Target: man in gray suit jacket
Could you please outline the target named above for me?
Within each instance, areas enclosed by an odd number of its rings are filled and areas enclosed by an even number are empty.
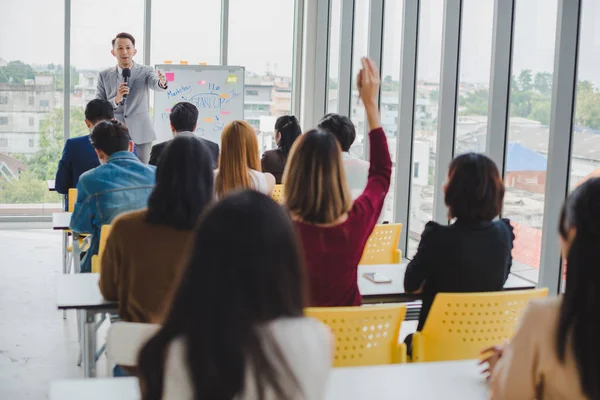
[[[136,145],[136,151],[139,158],[142,162],[148,164],[152,143],[156,138],[149,112],[149,88],[156,91],[165,91],[167,87],[166,77],[160,72],[156,73],[152,67],[134,63],[133,58],[137,52],[133,36],[127,33],[119,33],[112,42],[113,48],[111,52],[117,59],[118,63],[116,67],[112,67],[100,72],[97,85],[96,98],[109,101],[114,107],[115,118],[127,125],[132,139]],[[130,75],[127,85],[124,81],[123,69],[130,69]]]

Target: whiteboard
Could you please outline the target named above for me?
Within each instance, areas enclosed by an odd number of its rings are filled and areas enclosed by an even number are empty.
[[[171,107],[179,102],[186,101],[196,105],[199,111],[198,125],[195,134],[200,137],[210,140],[220,145],[221,132],[226,124],[234,120],[244,120],[244,67],[228,66],[180,65],[172,64],[158,64],[155,68],[167,76],[168,88],[165,92],[155,92],[154,101],[154,128],[157,135],[157,143],[172,139],[169,117]]]

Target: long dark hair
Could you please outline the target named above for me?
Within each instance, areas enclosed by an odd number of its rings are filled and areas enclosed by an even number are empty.
[[[289,398],[282,382],[290,382],[300,390],[298,382],[285,361],[279,348],[267,330],[256,330],[260,325],[282,317],[302,317],[304,303],[303,266],[292,223],[282,208],[271,199],[257,192],[248,190],[230,195],[218,203],[204,215],[198,225],[186,268],[162,328],[142,349],[138,362],[143,400],[157,400],[162,398],[165,357],[170,343],[178,337],[185,339],[187,346],[186,360],[194,387],[194,399],[229,400],[241,393],[245,386],[245,372],[247,367],[253,371],[259,397],[264,398],[266,388],[271,387],[280,398]]]
[[[278,144],[278,149],[284,156],[287,159],[288,156],[293,144],[297,138],[301,135],[302,131],[300,127],[299,123],[296,117],[292,115],[285,115],[280,117],[276,120],[275,127],[275,131],[280,133],[280,140]]]
[[[557,350],[559,360],[564,364],[568,346],[572,349],[580,378],[580,383],[584,393],[591,399],[600,399],[600,341],[600,272],[598,247],[600,242],[600,177],[589,180],[576,189],[568,198],[563,208],[559,230],[563,239],[567,241],[569,229],[575,228],[575,236],[570,245],[567,256],[567,277],[566,288],[561,307],[557,335]]]
[[[212,157],[205,145],[195,137],[190,135],[182,135],[173,139],[166,147],[159,160],[156,175],[156,186],[148,199],[148,211],[146,220],[152,224],[160,224],[183,230],[189,230],[193,228],[199,216],[206,206],[212,201],[214,194],[213,188],[214,180],[212,165]]]

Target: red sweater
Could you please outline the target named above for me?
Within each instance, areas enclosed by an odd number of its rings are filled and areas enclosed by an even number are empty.
[[[362,301],[357,282],[357,268],[367,241],[379,217],[390,185],[392,165],[385,134],[382,127],[369,132],[370,148],[370,166],[367,185],[361,196],[355,200],[346,221],[336,226],[324,227],[299,221],[295,222],[299,234],[305,257],[309,290],[308,304],[312,306],[359,306]]]

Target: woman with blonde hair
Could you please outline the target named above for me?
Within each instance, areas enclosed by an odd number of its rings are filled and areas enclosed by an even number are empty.
[[[274,176],[269,173],[262,173],[256,134],[253,128],[245,121],[236,120],[226,125],[221,135],[221,150],[219,162],[219,167],[215,172],[215,191],[217,198],[222,198],[235,191],[246,189],[252,189],[268,195],[272,193],[275,182]]]
[[[357,78],[357,86],[365,107],[370,129],[370,168],[367,184],[362,194],[353,202],[345,175],[340,146],[337,140],[331,133],[313,130],[301,135],[295,142],[284,173],[285,201],[295,223],[304,252],[310,291],[309,302],[310,306],[352,306],[362,304],[357,282],[357,268],[367,241],[380,215],[390,184],[392,164],[385,135],[381,125],[377,103],[380,81],[376,68],[371,60],[363,58],[361,70]]]

